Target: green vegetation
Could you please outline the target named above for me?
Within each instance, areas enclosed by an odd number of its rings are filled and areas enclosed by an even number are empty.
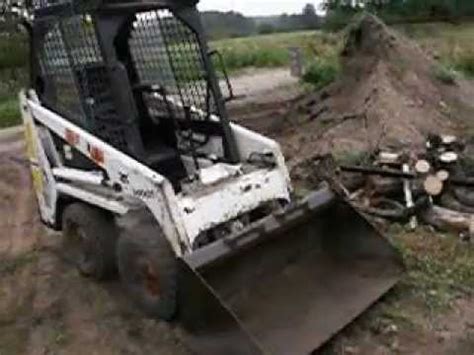
[[[224,58],[225,64],[230,72],[249,67],[255,67],[259,68],[266,67],[275,67],[287,65],[290,59],[289,57],[288,48],[292,46],[304,45],[312,40],[318,34],[314,31],[304,31],[302,32],[262,35],[251,37],[229,39],[211,42],[211,47],[221,52]]]
[[[434,67],[434,77],[443,83],[449,85],[454,85],[456,82],[456,72],[450,68],[442,64],[439,64]]]
[[[457,236],[432,231],[427,228],[419,228],[414,231],[408,231],[401,225],[391,225],[387,233],[398,250],[402,257],[406,270],[405,276],[384,299],[363,316],[359,325],[375,334],[383,334],[389,339],[392,333],[400,329],[418,331],[425,329],[432,329],[438,317],[451,309],[457,299],[473,296],[474,288],[474,250],[470,244],[461,242]]]
[[[340,42],[340,37],[336,35],[323,33],[316,31],[303,31],[299,32],[255,36],[253,37],[231,39],[216,41],[211,43],[211,47],[218,50],[222,53],[227,69],[231,72],[249,67],[263,68],[284,66],[289,64],[290,60],[288,48],[292,47],[299,47],[303,49],[304,58],[307,62],[311,62],[316,56],[321,61],[328,59],[333,60],[337,55]]]
[[[440,21],[455,22],[474,15],[474,2],[471,0],[387,0],[382,1],[378,0],[360,0],[356,1],[348,0],[324,0],[322,7],[327,11],[327,16],[324,27],[330,30],[337,30],[342,28],[349,23],[352,17],[356,14],[366,11],[375,13],[386,22],[391,24],[398,23],[414,23]]]
[[[339,72],[339,67],[337,59],[332,61],[326,60],[314,60],[307,68],[303,76],[303,81],[307,83],[312,84],[317,90],[329,84],[335,80]]]
[[[400,294],[407,293],[421,302],[429,313],[438,312],[450,307],[453,301],[457,298],[471,294],[474,290],[474,250],[468,245],[461,242],[457,236],[437,233],[422,229],[412,233],[400,233],[395,240],[396,244],[403,257],[408,270],[408,274],[400,285]]]
[[[474,37],[474,24],[468,23],[461,25],[456,25],[444,23],[433,23],[431,24],[403,25],[397,26],[400,30],[420,44],[428,53],[432,53],[440,62],[445,68],[449,68],[458,72],[469,78],[474,78],[474,44],[472,40]]]
[[[367,165],[371,160],[371,156],[369,152],[361,150],[353,150],[347,151],[349,150],[338,151],[336,150],[333,154],[335,161],[340,165]]]
[[[21,116],[19,106],[17,99],[13,97],[2,101],[0,99],[0,129],[2,128],[14,126],[20,124],[21,120]]]
[[[273,16],[247,17],[237,12],[232,11],[228,12],[212,11],[208,11],[202,12],[202,20],[208,36],[214,40],[239,37],[252,36],[259,34],[279,33],[296,31],[320,29],[323,20],[318,16],[316,7],[309,2],[303,8],[301,12],[296,14],[285,14]]]
[[[16,125],[20,123],[20,113],[17,98],[18,93],[27,75],[28,51],[28,46],[25,35],[15,32],[11,33],[5,32],[0,35],[0,129],[3,128]]]
[[[14,34],[10,35],[0,36],[0,71],[8,71],[25,68],[28,62],[28,45],[25,36],[20,34]]]

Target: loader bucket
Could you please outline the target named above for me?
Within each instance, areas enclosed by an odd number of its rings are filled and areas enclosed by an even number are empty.
[[[186,329],[185,336],[192,344],[194,350],[201,354],[308,354],[317,349],[394,286],[403,271],[401,260],[388,242],[360,215],[347,203],[325,187],[312,194],[300,204],[277,215],[272,215],[252,226],[241,234],[218,241],[182,259],[181,310],[181,319]]]

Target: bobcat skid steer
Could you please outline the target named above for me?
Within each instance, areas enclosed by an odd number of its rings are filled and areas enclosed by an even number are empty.
[[[82,274],[97,279],[106,279],[118,271],[126,292],[147,315],[167,321],[177,320],[186,341],[200,354],[307,354],[318,348],[390,289],[397,281],[403,269],[397,253],[353,208],[326,186],[297,202],[291,199],[292,188],[282,152],[276,142],[230,122],[226,113],[224,91],[231,92],[227,75],[220,81],[217,74],[224,72],[221,57],[207,46],[195,0],[123,1],[33,0],[28,17],[31,42],[31,85],[20,97],[31,169],[42,221],[51,228],[63,231],[66,255],[74,261]]]

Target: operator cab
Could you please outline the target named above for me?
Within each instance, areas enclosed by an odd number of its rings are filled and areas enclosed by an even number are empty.
[[[195,2],[156,1],[150,2],[102,1],[92,12],[82,0],[50,2],[46,8],[43,0],[37,0],[34,14],[38,19],[48,14],[48,19],[33,29],[37,49],[33,68],[38,96],[44,105],[168,178],[176,189],[180,190],[182,181],[198,171],[202,166],[217,163],[235,164],[239,162],[236,146],[228,120],[223,99]],[[66,166],[86,168],[90,161],[71,153],[63,156]],[[56,145],[67,147],[67,142],[56,139]]]

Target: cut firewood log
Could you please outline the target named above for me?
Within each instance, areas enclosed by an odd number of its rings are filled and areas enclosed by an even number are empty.
[[[428,224],[440,230],[450,232],[454,232],[458,233],[468,231],[473,228],[474,220],[474,215],[472,214],[459,212],[441,207],[433,205],[428,208],[423,210],[420,216],[424,223]]]
[[[441,154],[439,158],[442,163],[447,164],[452,164],[458,161],[458,154],[454,152],[446,152],[442,154]]]
[[[418,173],[423,175],[428,174],[431,168],[431,166],[429,162],[425,160],[420,160],[416,162],[415,167],[415,171]]]
[[[447,181],[449,179],[450,175],[448,171],[444,170],[441,170],[436,173],[437,178],[443,182]]]
[[[438,196],[442,193],[444,184],[443,183],[438,177],[434,175],[429,175],[424,181],[424,188],[428,195],[433,196]]]

